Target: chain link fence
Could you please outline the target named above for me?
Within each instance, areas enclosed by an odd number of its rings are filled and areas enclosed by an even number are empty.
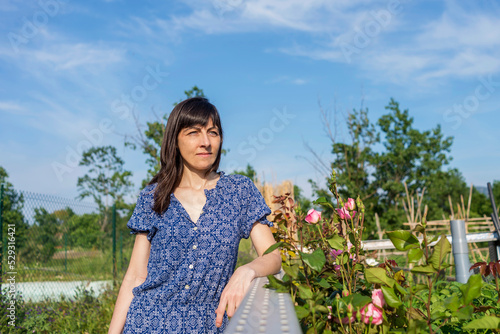
[[[125,225],[133,208],[123,208],[117,211],[114,205],[102,208],[96,204],[79,200],[10,189],[4,189],[3,184],[0,193],[1,252],[0,256],[2,293],[6,293],[15,282],[15,290],[21,293],[25,300],[39,301],[46,298],[59,299],[63,295],[71,299],[80,288],[91,289],[96,295],[121,279],[126,269],[133,246],[133,239]]]

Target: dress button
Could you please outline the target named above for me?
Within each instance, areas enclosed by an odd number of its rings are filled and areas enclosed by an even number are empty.
[[[193,229],[195,231],[199,228],[195,226]]]
[[[194,266],[191,264],[189,266],[190,269],[193,269]]]
[[[185,289],[189,289],[191,287],[189,285],[185,285]]]
[[[192,249],[193,248],[195,251],[197,249],[197,245],[193,245]]]

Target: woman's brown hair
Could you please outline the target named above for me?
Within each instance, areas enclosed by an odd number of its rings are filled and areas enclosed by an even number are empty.
[[[193,126],[206,126],[211,119],[214,125],[218,128],[222,144],[223,135],[220,118],[219,114],[215,106],[210,103],[207,98],[199,97],[194,97],[185,100],[176,105],[169,116],[163,138],[160,156],[160,170],[152,179],[149,184],[157,183],[154,198],[153,210],[160,215],[167,210],[170,204],[171,195],[175,189],[180,183],[183,171],[183,159],[178,149],[177,140],[179,134],[182,129]],[[216,159],[213,165],[206,171],[206,175],[213,171],[217,171],[218,169],[221,157],[221,148],[219,148]]]

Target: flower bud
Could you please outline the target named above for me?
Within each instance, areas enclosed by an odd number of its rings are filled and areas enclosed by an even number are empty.
[[[350,197],[344,207],[345,208],[350,211],[354,210],[356,206],[355,200],[351,198]]]
[[[319,212],[313,209],[310,209],[307,214],[306,219],[305,217],[306,222],[310,223],[311,224],[316,224],[321,218],[321,212]]]

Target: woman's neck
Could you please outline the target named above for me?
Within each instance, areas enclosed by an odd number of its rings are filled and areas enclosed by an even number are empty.
[[[184,166],[182,177],[178,187],[185,188],[191,188],[197,190],[204,189],[210,186],[213,182],[215,180],[219,178],[219,176],[216,172],[212,171],[205,176],[205,172],[195,171],[189,169]]]

